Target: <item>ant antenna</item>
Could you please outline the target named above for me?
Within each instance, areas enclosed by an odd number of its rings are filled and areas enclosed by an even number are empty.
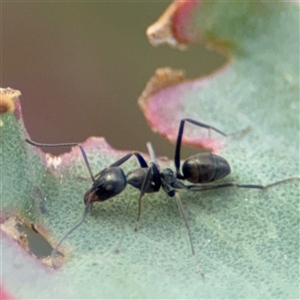
[[[73,146],[77,146],[79,147],[86,165],[91,178],[94,183],[95,179],[92,173],[91,168],[89,163],[85,152],[81,144],[77,143],[66,143],[50,144],[38,143],[26,138],[25,141],[29,144],[39,147],[60,147]]]
[[[91,199],[93,194],[91,192],[89,196],[89,197],[84,209],[83,215],[80,221],[65,234],[58,243],[56,247],[52,250],[51,257],[52,268],[56,269],[55,260],[56,254],[58,250],[59,247],[65,239],[66,238],[76,229],[85,221],[90,211],[90,210],[92,203],[90,203],[90,199]]]
[[[54,144],[40,143],[35,142],[27,138],[26,137],[25,141],[30,144],[34,146],[41,147],[63,147],[72,146],[76,146],[79,144],[77,143],[58,143]]]

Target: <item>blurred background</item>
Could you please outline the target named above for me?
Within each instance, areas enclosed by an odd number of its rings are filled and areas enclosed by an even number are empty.
[[[170,3],[170,1],[100,2],[9,2],[2,2],[1,39],[2,64],[1,69],[1,87],[10,87],[21,91],[23,114],[28,133],[34,141],[48,143],[71,142],[82,142],[90,136],[104,136],[110,145],[117,149],[128,150],[146,151],[146,142],[151,141],[155,148],[157,155],[173,157],[174,147],[169,141],[152,132],[137,104],[137,100],[149,79],[157,68],[168,66],[185,70],[187,78],[194,78],[210,73],[224,63],[224,57],[206,49],[201,45],[192,45],[184,52],[165,46],[155,48],[150,45],[145,34],[146,28],[160,16]],[[49,153],[58,154],[67,150],[62,148],[52,149],[46,148]],[[196,152],[186,149],[182,155]]]

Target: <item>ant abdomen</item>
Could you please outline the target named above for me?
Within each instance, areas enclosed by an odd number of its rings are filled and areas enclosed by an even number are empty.
[[[190,182],[195,183],[209,183],[225,177],[230,174],[231,171],[229,163],[222,157],[211,153],[200,153],[187,159],[182,166],[182,170],[184,179]]]

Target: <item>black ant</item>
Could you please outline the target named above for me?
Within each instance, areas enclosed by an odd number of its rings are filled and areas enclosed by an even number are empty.
[[[74,143],[48,144],[36,143],[26,138],[26,142],[34,146],[45,147],[79,146],[90,176],[93,182],[92,187],[85,193],[84,198],[85,207],[82,219],[64,235],[53,250],[51,256],[52,264],[55,269],[54,260],[59,247],[66,237],[70,234],[84,222],[94,202],[103,202],[119,194],[125,189],[128,184],[140,190],[140,195],[138,201],[138,214],[135,229],[137,232],[141,213],[142,197],[147,193],[151,193],[158,192],[161,187],[169,197],[175,197],[181,214],[184,220],[188,233],[192,254],[195,258],[195,252],[192,240],[189,224],[185,216],[184,209],[177,190],[182,189],[192,191],[202,191],[230,187],[261,189],[266,189],[298,178],[290,178],[267,185],[241,184],[234,182],[216,184],[212,183],[229,175],[231,171],[229,163],[222,157],[212,153],[200,153],[190,157],[182,164],[182,175],[180,171],[180,152],[185,122],[191,123],[197,126],[213,130],[224,136],[227,136],[223,132],[213,127],[191,119],[185,118],[180,121],[176,144],[174,160],[176,174],[172,169],[168,168],[160,170],[155,157],[154,151],[150,142],[147,145],[152,161],[149,166],[141,154],[135,151],[126,155],[109,166],[94,176],[84,150],[80,144]],[[137,159],[141,168],[131,171],[126,175],[120,166],[134,155]],[[186,185],[184,181],[195,183]]]

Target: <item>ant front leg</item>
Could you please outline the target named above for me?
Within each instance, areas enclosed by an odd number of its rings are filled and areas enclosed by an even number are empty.
[[[134,151],[130,153],[129,153],[109,166],[107,169],[110,168],[114,167],[118,167],[127,161],[132,155],[136,156],[137,159],[141,168],[148,168],[148,164],[147,163],[141,154],[135,151]],[[95,176],[96,178],[104,171],[99,171]]]
[[[180,121],[180,123],[177,138],[175,152],[174,158],[174,162],[176,170],[177,178],[180,179],[184,179],[183,175],[180,174],[180,154],[182,139],[184,128],[185,122],[188,122],[197,126],[209,129],[210,131],[211,129],[221,134],[222,135],[226,136],[226,134],[216,128],[206,124],[193,120],[194,119],[185,118]]]
[[[157,166],[155,163],[151,163],[149,168],[148,169],[144,179],[140,190],[141,190],[138,201],[138,213],[135,227],[135,231],[139,230],[138,229],[140,217],[141,216],[142,200],[143,196],[148,192],[157,192],[160,188],[161,184],[161,180],[159,171]]]
[[[114,167],[119,166],[125,162],[133,155],[135,155],[138,160],[139,164],[140,164],[141,168],[147,168],[148,166],[148,165],[145,160],[141,154],[135,151],[126,155],[114,163],[109,166],[110,167]]]

